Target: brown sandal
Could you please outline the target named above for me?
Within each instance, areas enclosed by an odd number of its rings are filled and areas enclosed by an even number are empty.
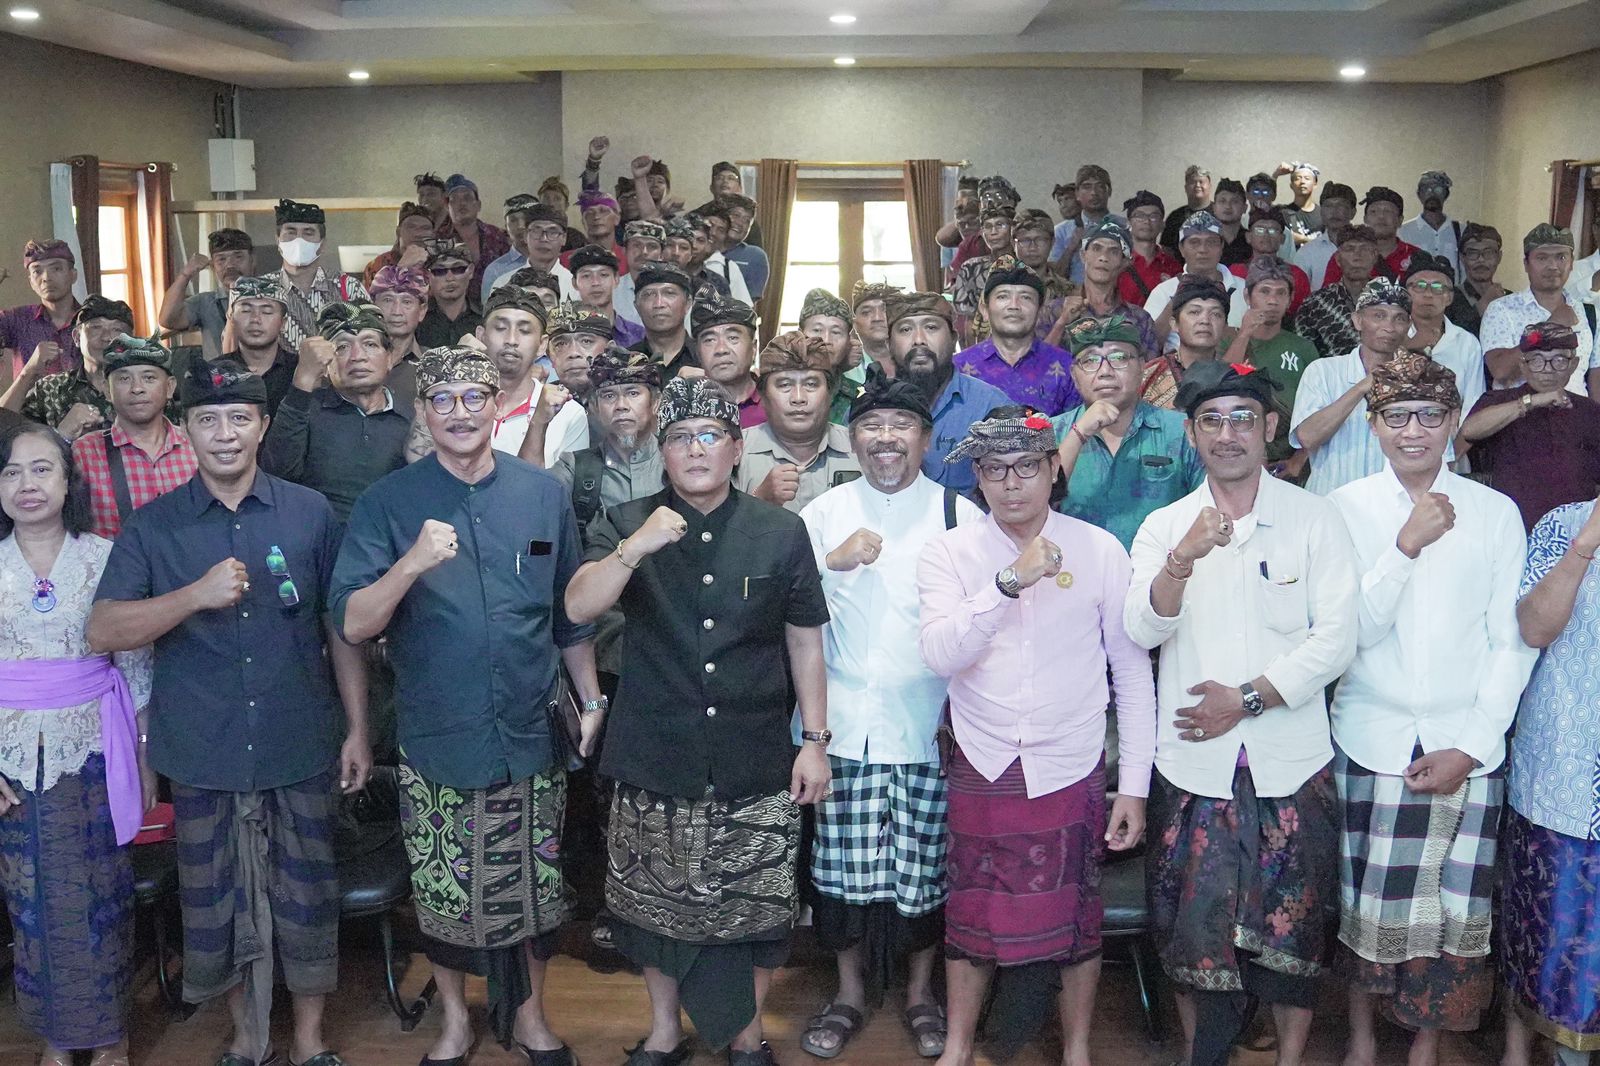
[[[815,1057],[823,1059],[831,1059],[840,1055],[851,1039],[864,1028],[866,1021],[863,1013],[845,1003],[832,1003],[810,1018],[799,1042],[802,1050]],[[838,1037],[838,1042],[830,1047],[822,1044],[819,1039],[825,1033]]]
[[[918,1055],[923,1058],[937,1058],[943,1054],[947,1037],[947,1023],[944,1009],[936,1004],[915,1004],[907,1007],[902,1016],[913,1038]]]

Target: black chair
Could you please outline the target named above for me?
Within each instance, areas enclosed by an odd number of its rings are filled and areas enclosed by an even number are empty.
[[[408,1005],[399,994],[392,916],[394,909],[411,898],[410,865],[400,833],[398,782],[394,766],[375,766],[365,789],[342,800],[336,831],[335,845],[341,894],[341,919],[377,918],[384,957],[386,996],[405,1033],[413,1030],[428,1008],[437,988],[431,977],[420,996]]]
[[[134,898],[136,913],[149,915],[154,941],[157,982],[162,1000],[174,1017],[181,1020],[194,1012],[194,1006],[183,1002],[179,985],[169,976],[168,959],[176,953],[169,943],[168,920],[179,891],[177,848],[175,839],[136,845],[129,850],[134,879]]]
[[[1133,854],[1109,856],[1103,868],[1100,888],[1104,910],[1102,936],[1104,941],[1125,941],[1134,971],[1148,1034],[1151,1040],[1159,1042],[1165,1038],[1158,981],[1161,967],[1148,937],[1149,911],[1145,893],[1145,857],[1142,850]]]

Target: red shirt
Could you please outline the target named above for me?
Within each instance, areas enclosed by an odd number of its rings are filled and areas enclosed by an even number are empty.
[[[1411,256],[1419,249],[1415,246],[1397,238],[1396,247],[1392,252],[1382,258],[1374,274],[1386,276],[1398,280],[1408,267]],[[1342,271],[1336,254],[1329,261],[1324,278],[1324,287],[1337,283],[1342,276]]]
[[[169,422],[164,446],[153,459],[137,446],[133,445],[121,425],[114,422],[109,431],[90,432],[72,443],[72,455],[90,486],[94,534],[113,540],[120,533],[122,522],[119,512],[106,449],[107,438],[120,455],[131,507],[136,509],[154,499],[187,483],[197,471],[197,462],[191,445],[183,431]]]
[[[1118,292],[1122,300],[1142,307],[1148,299],[1152,290],[1162,282],[1183,273],[1183,265],[1179,259],[1158,245],[1155,257],[1149,260],[1135,251],[1131,267],[1123,271],[1118,280]]]
[[[1310,295],[1311,289],[1308,275],[1300,267],[1289,264],[1292,276],[1291,301],[1285,315],[1291,317],[1297,312],[1301,305]],[[1228,269],[1237,277],[1246,278],[1248,274],[1248,263],[1232,264]]]

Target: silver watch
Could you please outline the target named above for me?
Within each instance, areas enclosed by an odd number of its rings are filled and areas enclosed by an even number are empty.
[[[1239,686],[1243,702],[1243,710],[1246,715],[1252,717],[1258,717],[1265,711],[1265,703],[1264,698],[1249,681]]]
[[[1019,599],[1022,586],[1014,567],[1008,566],[998,573],[996,577],[996,585],[1001,593],[1011,599]]]

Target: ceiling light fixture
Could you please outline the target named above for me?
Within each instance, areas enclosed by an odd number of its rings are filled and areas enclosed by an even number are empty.
[[[348,76],[350,80],[358,82],[364,82],[369,80],[371,76],[368,71],[361,69],[350,70]]]
[[[1363,65],[1357,64],[1348,64],[1341,67],[1339,71],[1340,76],[1348,80],[1356,80],[1365,77],[1367,70]]]
[[[833,62],[835,65],[843,67],[848,66],[852,66],[856,64],[856,59],[851,56],[839,56],[834,58]]]
[[[9,10],[10,17],[17,21],[26,22],[31,22],[36,21],[41,17],[40,12],[36,9],[28,7],[16,7]]]
[[[857,20],[857,16],[845,13],[841,13],[830,16],[829,21],[833,24],[842,26],[853,25]]]

